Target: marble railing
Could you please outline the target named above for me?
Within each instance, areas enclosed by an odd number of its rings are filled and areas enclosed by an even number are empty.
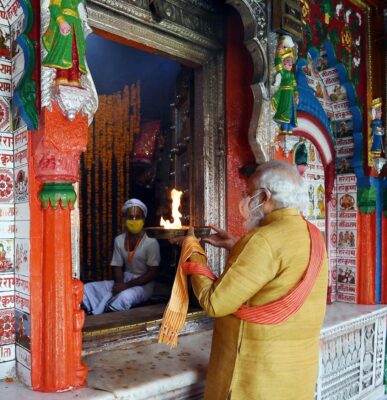
[[[319,375],[315,400],[350,400],[365,399],[370,400],[383,398],[384,388],[383,382],[384,362],[386,343],[387,306],[366,306],[341,303],[336,303],[329,306],[323,328],[321,332],[321,347]]]

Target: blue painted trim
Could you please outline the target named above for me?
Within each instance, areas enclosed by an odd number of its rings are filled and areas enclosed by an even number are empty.
[[[375,282],[375,295],[376,303],[379,304],[381,303],[382,295],[382,229],[383,207],[383,185],[381,185],[382,181],[379,179],[371,177],[371,182],[372,186],[376,187],[376,244],[375,242],[376,250],[376,259]]]
[[[28,129],[33,130],[37,129],[37,121],[32,120],[25,107],[26,105],[22,98],[21,91],[24,91],[23,96],[25,99],[26,91],[32,96],[36,96],[36,83],[30,77],[33,71],[35,63],[35,56],[33,44],[26,34],[22,34],[16,40],[18,44],[21,48],[23,52],[24,58],[24,67],[23,76],[20,81],[14,92],[13,96],[13,100],[19,110],[20,115],[27,125]],[[26,86],[26,81],[28,82]]]
[[[29,0],[19,0],[19,2],[23,11],[24,15],[23,26],[23,30],[22,28],[23,33],[27,34],[27,35],[31,32],[33,24],[34,18],[32,6]]]
[[[297,107],[297,111],[302,111],[307,113],[315,117],[324,127],[329,134],[332,144],[335,144],[335,140],[330,126],[330,122],[323,108],[318,100],[315,96],[313,90],[308,84],[307,78],[302,68],[307,65],[307,61],[304,58],[300,58],[297,62],[296,67],[295,76],[297,83],[299,94],[299,103]],[[310,50],[314,50],[313,48]]]
[[[28,36],[33,28],[34,18],[34,11],[30,0],[19,0],[23,13],[23,29],[21,34],[16,40],[17,43],[23,51],[24,61],[24,67],[20,81],[15,89],[12,97],[12,101],[18,111],[20,116],[26,124],[29,130],[36,130],[38,126],[38,111],[36,105],[36,87],[37,83],[32,78],[33,71],[35,66],[35,52],[34,43]]]
[[[327,41],[323,45],[327,55],[328,63],[328,68],[337,68],[340,84],[346,89],[349,105],[349,109],[352,115],[353,125],[354,153],[352,159],[352,164],[357,180],[357,189],[375,187],[377,192],[376,201],[376,254],[375,277],[376,281],[375,294],[376,302],[380,304],[382,293],[382,248],[383,244],[382,231],[383,207],[383,193],[385,188],[387,188],[387,179],[385,178],[367,176],[364,172],[364,154],[363,121],[362,114],[358,106],[357,95],[356,91],[352,83],[348,79],[348,75],[345,66],[337,61],[337,58],[332,44]],[[299,89],[300,104],[296,109],[309,113],[318,119],[325,127],[330,126],[329,121],[322,107],[314,95],[313,91],[307,84],[307,78],[302,68],[308,63],[305,59],[299,59],[296,66],[296,78]],[[313,47],[308,50],[308,56],[316,66],[319,55],[319,50]],[[333,134],[330,129],[327,129],[331,136],[334,144]],[[320,107],[315,104],[317,102]]]
[[[325,41],[323,44],[323,46],[326,52],[328,61],[328,67],[331,68],[336,66],[337,64],[337,59],[333,45],[329,41]]]

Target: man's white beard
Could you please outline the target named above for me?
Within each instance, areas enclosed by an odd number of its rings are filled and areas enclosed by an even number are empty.
[[[260,223],[264,216],[264,214],[261,208],[259,208],[252,213],[250,213],[249,218],[245,220],[243,225],[245,229],[249,231],[258,227]]]

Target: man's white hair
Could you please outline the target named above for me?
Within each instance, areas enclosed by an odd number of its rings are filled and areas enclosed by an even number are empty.
[[[265,188],[270,191],[276,209],[285,208],[296,208],[300,210],[304,210],[307,202],[307,188],[303,179],[295,166],[286,162],[282,161],[273,160],[260,165],[255,172],[254,175],[258,180],[258,185],[257,189],[261,188]]]

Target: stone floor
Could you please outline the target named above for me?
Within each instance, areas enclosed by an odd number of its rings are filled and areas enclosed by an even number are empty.
[[[126,394],[122,391],[118,394],[86,388],[87,389],[81,389],[74,391],[70,391],[63,393],[51,394],[45,393],[33,392],[25,387],[24,385],[18,382],[8,383],[0,380],[0,387],[1,399],[14,400],[118,400],[131,400],[134,398],[129,391]],[[377,400],[387,400],[387,396],[385,396]],[[175,397],[169,397],[169,399],[176,399],[176,395]],[[166,398],[162,398],[161,400],[166,400]]]
[[[167,347],[156,343],[131,349],[119,348],[87,356],[83,359],[89,368],[88,381],[88,388],[56,394],[47,394],[30,391],[18,382],[8,383],[4,381],[0,382],[0,399],[15,400],[84,400],[88,399],[99,400],[117,399],[122,400],[156,400],[179,399],[183,392],[189,391],[193,398],[201,399],[203,390],[203,386],[210,349],[211,331],[181,337],[178,349],[171,350]]]
[[[4,381],[0,382],[0,399],[15,400],[131,400],[180,400],[188,398],[187,391],[191,400],[201,400],[205,375],[210,351],[211,331],[206,331],[198,333],[182,336],[177,349],[172,350],[162,345],[147,342],[135,347],[123,345],[96,353],[87,355],[84,359],[89,368],[88,381],[88,388],[54,394],[48,394],[31,391],[18,382],[9,383]],[[377,311],[378,306],[352,306],[339,304],[336,308],[329,309],[322,334],[331,327],[345,323],[345,317],[350,321],[360,315],[364,315]],[[387,400],[387,396],[379,397],[374,395],[371,400]],[[361,400],[370,400],[369,396]]]

